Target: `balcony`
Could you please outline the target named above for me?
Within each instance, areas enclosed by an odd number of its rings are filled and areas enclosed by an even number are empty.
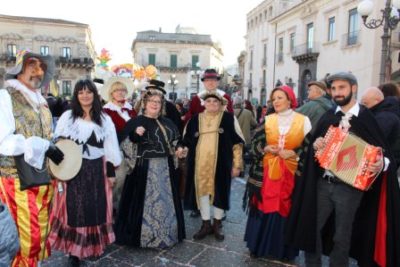
[[[345,34],[342,35],[342,48],[350,47],[355,46],[360,44],[360,35],[361,31],[352,31],[354,32],[349,32]]]
[[[192,69],[190,64],[185,64],[187,65],[174,67],[162,65],[156,65],[156,68],[161,72],[177,73],[181,72],[182,73],[186,73],[190,71]]]
[[[15,63],[16,57],[15,55],[11,55],[8,53],[1,53],[0,56],[0,62],[5,62],[6,64],[9,63]]]
[[[293,48],[292,55],[292,59],[299,63],[307,62],[316,61],[319,55],[319,43],[314,42],[310,43],[308,42],[301,45],[296,46]]]
[[[89,69],[94,67],[94,62],[92,58],[86,58],[88,57],[82,58],[71,58],[65,57],[59,56],[61,57],[56,58],[56,65],[59,65],[60,67],[71,68],[82,68]]]

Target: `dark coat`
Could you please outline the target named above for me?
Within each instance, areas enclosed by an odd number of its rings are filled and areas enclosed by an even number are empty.
[[[215,177],[215,183],[214,206],[225,210],[229,210],[229,202],[231,182],[232,177],[231,173],[233,161],[233,146],[236,144],[244,143],[244,140],[236,133],[234,123],[234,115],[225,111],[220,124],[220,129],[222,129],[219,134],[217,163]],[[188,123],[182,144],[189,148],[187,163],[188,168],[185,192],[185,208],[192,210],[197,209],[195,187],[194,179],[196,159],[196,151],[197,143],[199,138],[198,134],[199,130],[199,116],[197,113]]]
[[[358,261],[359,266],[376,266],[374,259],[375,243],[379,241],[375,239],[377,228],[377,219],[383,217],[379,211],[386,211],[386,220],[382,219],[387,228],[386,243],[386,252],[387,266],[400,266],[400,194],[396,171],[395,164],[390,164],[386,172],[380,175],[369,190],[364,193],[361,203],[354,220],[350,256]],[[312,145],[317,137],[324,136],[330,125],[338,126],[340,120],[339,116],[335,115],[333,109],[325,113],[318,123],[317,130],[311,139],[303,173],[296,181],[294,192],[292,196],[293,204],[291,213],[288,219],[286,238],[287,242],[295,247],[308,252],[315,252],[316,238],[316,200],[317,180],[323,174],[323,170],[314,159],[314,151]],[[391,162],[395,161],[387,150],[387,146],[379,127],[371,112],[362,105],[358,117],[353,116],[350,122],[352,132],[370,144],[382,147],[385,155]],[[335,216],[333,214],[322,231],[324,253],[329,253],[333,244],[332,236],[334,229],[333,221]],[[378,210],[381,203],[383,210]],[[379,201],[385,199],[386,203]]]
[[[400,133],[400,107],[398,101],[393,97],[386,97],[383,101],[369,109],[374,115],[381,129],[383,134],[389,145],[393,144],[396,140]]]

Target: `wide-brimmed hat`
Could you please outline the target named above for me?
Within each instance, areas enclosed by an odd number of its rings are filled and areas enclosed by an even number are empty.
[[[323,81],[312,81],[308,83],[308,87],[311,87],[309,86],[314,85],[318,87],[324,91],[326,92],[327,91],[327,87],[325,82]]]
[[[217,92],[211,92],[207,91],[203,93],[199,96],[202,100],[205,100],[212,97],[213,98],[218,99],[222,104],[223,105],[227,105],[228,102],[227,99],[222,96]]]
[[[24,64],[28,58],[38,58],[42,63],[46,65],[46,68],[42,82],[41,81],[40,87],[42,87],[48,85],[53,77],[55,72],[55,62],[53,58],[49,55],[44,56],[39,54],[33,53],[27,50],[20,50],[16,55],[16,65],[6,71],[5,80],[14,79],[16,79],[18,74],[22,72]]]
[[[202,78],[201,76],[201,81],[204,81],[206,79],[214,79],[218,81],[220,80],[220,75],[218,73],[215,69],[206,69],[204,72]]]
[[[124,84],[127,90],[127,97],[132,95],[134,88],[134,84],[132,80],[126,77],[119,77],[115,76],[110,78],[109,78],[104,85],[100,90],[100,94],[105,101],[111,101],[111,95],[115,89],[112,88],[114,84],[118,82]]]
[[[164,90],[165,83],[159,80],[153,79],[152,78],[149,82],[149,83],[146,87],[145,86],[146,90],[151,89],[155,89],[160,91],[164,94],[166,94],[165,88]]]

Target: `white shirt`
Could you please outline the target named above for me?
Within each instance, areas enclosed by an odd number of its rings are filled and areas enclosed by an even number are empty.
[[[24,154],[24,160],[30,165],[36,168],[41,168],[45,157],[45,153],[48,148],[50,143],[48,140],[35,136],[26,138],[21,134],[15,134],[16,129],[11,98],[7,90],[1,88],[0,93],[0,154],[6,156],[15,156]],[[47,105],[46,101],[40,93],[40,90],[33,91],[28,88],[18,80],[9,80],[4,84],[8,87],[12,87],[21,92],[25,98],[37,113],[41,105]]]

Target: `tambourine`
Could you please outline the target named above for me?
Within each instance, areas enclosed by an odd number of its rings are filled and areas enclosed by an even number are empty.
[[[82,146],[78,145],[74,141],[67,139],[61,139],[55,144],[64,154],[64,158],[58,166],[53,161],[49,160],[49,167],[50,173],[53,177],[62,181],[66,181],[70,180],[76,176],[81,169],[82,161]]]

